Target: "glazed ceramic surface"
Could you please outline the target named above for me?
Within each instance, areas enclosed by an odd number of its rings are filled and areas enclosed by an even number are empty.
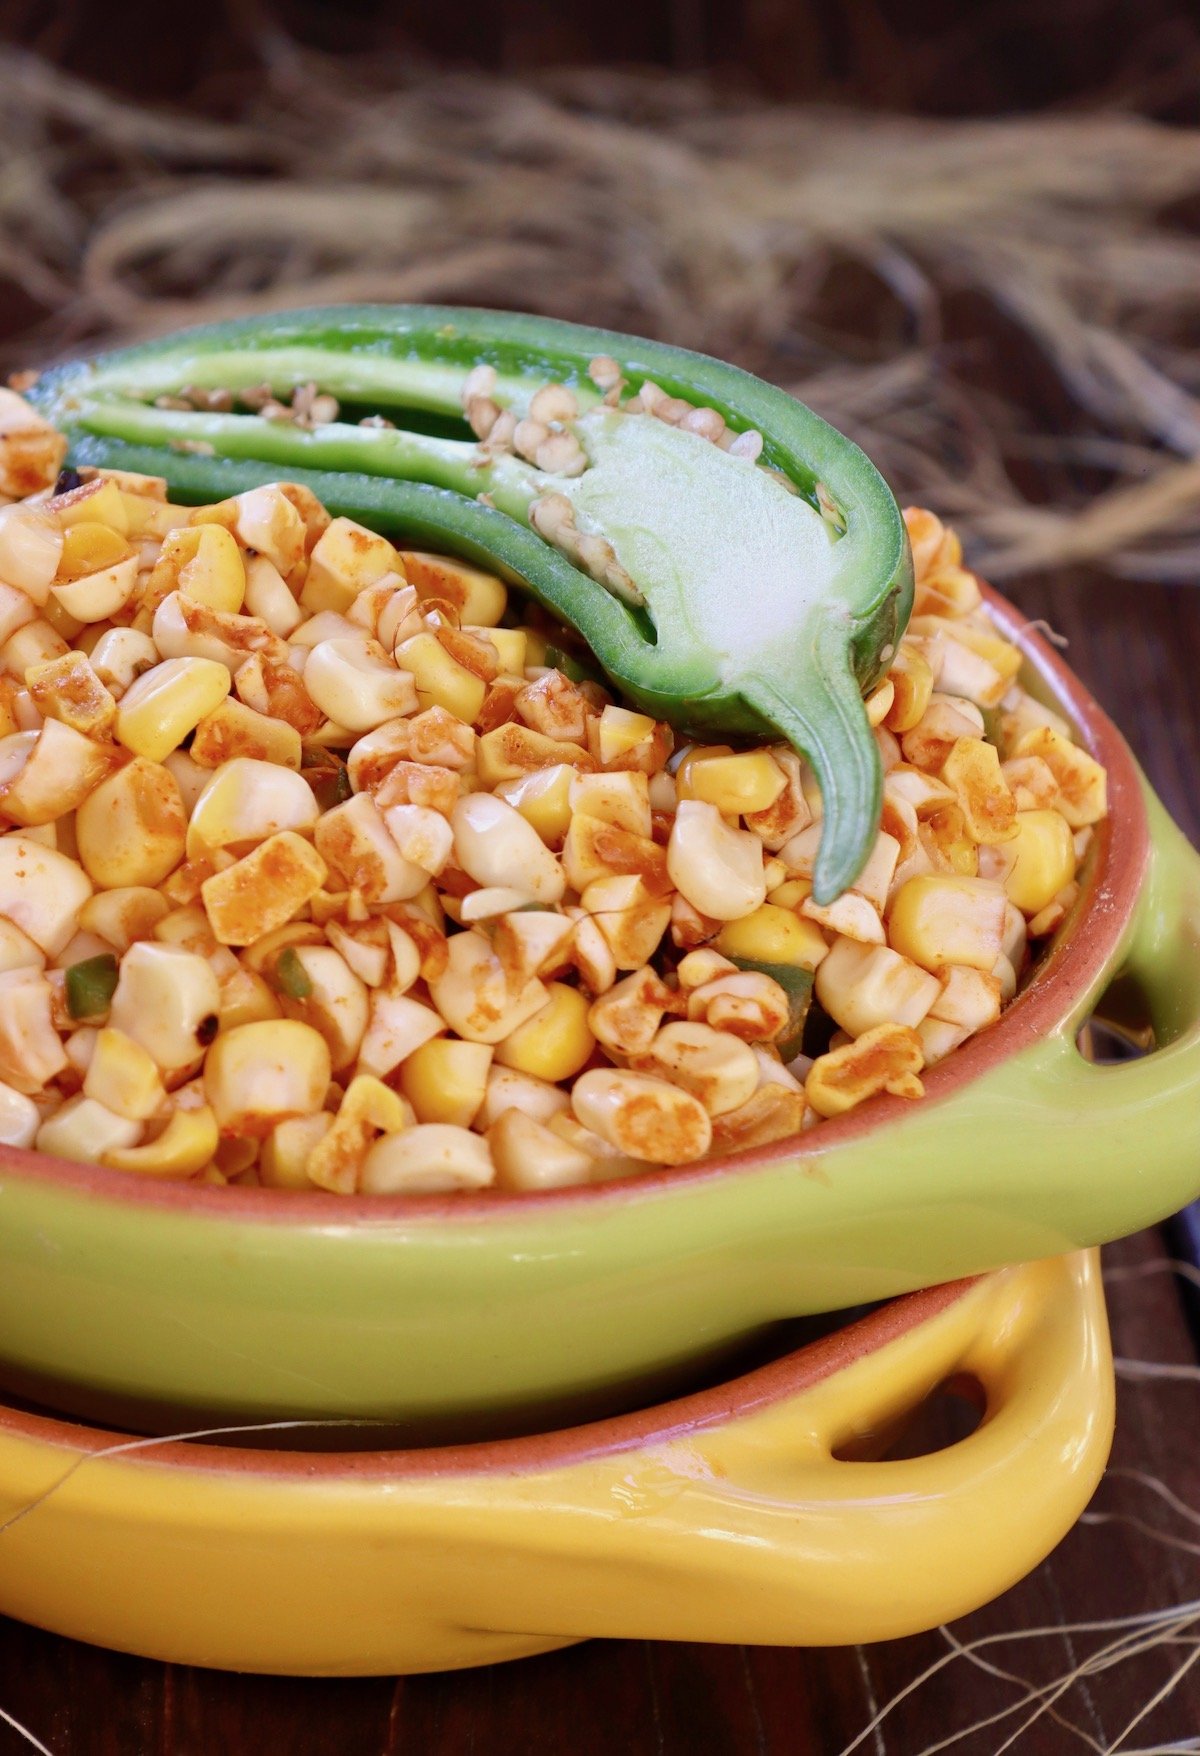
[[[505,1411],[541,1410],[541,1424],[631,1406],[775,1319],[848,1306],[1131,1233],[1200,1193],[1200,862],[1148,791],[1122,738],[1058,658],[1011,607],[991,597],[1000,627],[1026,651],[1027,681],[1057,702],[1110,773],[1110,808],[1077,909],[1032,983],[998,1022],[930,1072],[922,1102],[881,1098],[797,1138],[725,1159],[603,1186],[530,1195],[361,1199],[158,1183],[16,1151],[0,1152],[0,1382],[56,1406],[157,1431],[180,1422],[167,1406],[236,1414],[373,1414],[450,1429],[470,1411],[494,1432]],[[1161,1047],[1140,1062],[1092,1067],[1077,1052],[1076,1030],[1122,969],[1143,987]]]
[[[171,1661],[251,1670],[359,1674],[463,1667],[532,1653],[591,1636],[792,1644],[861,1642],[901,1636],[967,1612],[1015,1582],[1057,1544],[1088,1500],[1106,1460],[1113,1424],[1112,1370],[1096,1254],[1028,1265],[903,1299],[851,1327],[721,1389],[642,1414],[539,1438],[424,1452],[285,1454],[138,1440],[0,1410],[0,1610],[70,1636]],[[840,1461],[959,1373],[982,1385],[987,1411],[971,1436],[939,1452],[901,1461]]]

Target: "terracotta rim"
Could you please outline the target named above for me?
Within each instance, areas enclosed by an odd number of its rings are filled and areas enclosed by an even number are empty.
[[[551,1207],[638,1201],[718,1178],[755,1172],[787,1159],[813,1166],[827,1150],[912,1114],[912,1104],[884,1094],[803,1135],[682,1167],[665,1167],[624,1180],[540,1192],[386,1196],[352,1199],[317,1190],[294,1192],[156,1181],[15,1148],[0,1149],[0,1170],[111,1202],[187,1210],[230,1221],[354,1229],[393,1225],[398,1221],[442,1224],[528,1216]],[[1098,830],[1089,872],[1072,921],[1031,982],[995,1023],[928,1072],[923,1106],[941,1101],[1033,1040],[1048,1036],[1104,974],[1131,920],[1149,858],[1149,832],[1136,762],[1118,729],[1028,617],[986,585],[983,596],[999,629],[1020,647],[1029,668],[1078,728],[1085,746],[1107,769],[1109,814]]]
[[[127,1444],[138,1448],[120,1454],[128,1461],[178,1470],[296,1480],[347,1478],[365,1480],[492,1473],[527,1474],[662,1443],[741,1419],[807,1390],[932,1320],[988,1277],[975,1276],[902,1296],[842,1328],[759,1368],[714,1387],[632,1413],[572,1427],[516,1438],[410,1450],[327,1452],[266,1450],[141,1438],[0,1405],[0,1433],[88,1456]]]

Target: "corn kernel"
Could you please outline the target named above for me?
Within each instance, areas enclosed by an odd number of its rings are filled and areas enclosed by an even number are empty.
[[[195,801],[187,831],[186,846],[188,860],[199,860],[222,848],[264,840],[283,831],[308,831],[318,826],[319,810],[312,789],[300,774],[259,759],[237,756],[206,775],[205,785]]]
[[[741,1039],[699,1021],[675,1021],[660,1028],[648,1052],[634,1059],[634,1069],[662,1077],[698,1099],[711,1118],[737,1109],[751,1098],[759,1082],[759,1066],[753,1049]]]
[[[488,793],[472,793],[458,800],[451,817],[455,855],[460,866],[479,885],[517,888],[524,900],[552,904],[561,900],[566,882],[562,867],[532,826],[513,806]]]
[[[528,1191],[579,1185],[596,1178],[598,1163],[590,1154],[567,1141],[533,1117],[512,1108],[503,1112],[488,1129],[487,1140],[496,1169],[496,1186],[507,1190]]]
[[[220,944],[246,946],[288,922],[323,885],[328,868],[318,852],[305,840],[290,830],[268,837],[235,864],[205,880],[200,891],[213,934]]]
[[[580,990],[560,982],[551,982],[547,988],[547,1000],[541,1008],[496,1045],[495,1054],[499,1063],[553,1083],[570,1079],[586,1065],[595,1047],[595,1039],[588,1025],[589,1000]]]
[[[260,1177],[266,1187],[283,1189],[307,1189],[313,1187],[306,1172],[310,1155],[334,1125],[333,1115],[322,1111],[311,1115],[291,1117],[277,1124],[263,1144],[259,1160]]]
[[[548,847],[560,848],[567,833],[571,819],[570,791],[571,781],[577,770],[567,763],[557,763],[545,768],[497,783],[494,794],[516,809],[531,824]]]
[[[38,1151],[78,1162],[101,1163],[111,1150],[134,1147],[143,1134],[143,1123],[116,1114],[92,1097],[81,1095],[69,1099],[38,1130],[35,1143]]]
[[[1067,819],[1056,809],[1017,813],[1016,836],[1002,851],[1012,860],[1003,880],[1004,891],[1010,900],[1029,918],[1038,915],[1074,876],[1075,866],[1074,845]]]
[[[1005,895],[1001,886],[989,880],[953,875],[934,875],[911,878],[895,895],[888,922],[888,939],[894,949],[929,971],[936,971],[951,963],[990,971],[1000,951],[1005,925]]]
[[[290,1018],[242,1025],[217,1037],[209,1050],[204,1067],[204,1091],[222,1134],[258,1138],[267,1136],[278,1122],[290,1116],[307,1114],[322,1108],[331,1073],[330,1053],[324,1038],[313,1027]]]
[[[882,1091],[911,1099],[923,1095],[918,1075],[924,1061],[920,1036],[909,1026],[885,1022],[864,1033],[854,1041],[817,1058],[809,1072],[805,1085],[806,1098],[819,1115],[826,1117],[838,1115]]]
[[[681,800],[672,826],[667,852],[667,869],[677,889],[693,907],[711,918],[728,922],[753,913],[765,902],[762,845],[750,831],[729,828],[713,805],[697,800]]]
[[[652,835],[652,824],[648,777],[632,770],[610,773],[576,772],[570,784],[569,801],[571,812],[586,815],[647,839]]]
[[[118,740],[135,754],[159,764],[178,747],[204,716],[212,712],[228,694],[232,682],[226,666],[204,658],[180,658],[167,660],[139,676],[123,694],[118,709],[115,729]]]
[[[700,1100],[659,1077],[602,1067],[582,1074],[573,1088],[570,1101],[577,1120],[609,1144],[630,1157],[657,1164],[681,1164],[703,1157],[712,1143],[712,1123]]]
[[[71,652],[49,662],[29,667],[24,679],[32,697],[42,714],[60,720],[74,730],[92,738],[107,736],[115,722],[116,706],[114,698],[96,673],[86,655],[81,652]]]
[[[135,588],[137,577],[137,555],[125,538],[103,524],[86,522],[74,526],[66,532],[55,583],[51,593],[62,609],[82,623],[99,622],[111,617],[127,603]]]
[[[735,921],[725,923],[713,943],[717,951],[727,958],[777,963],[815,970],[828,953],[829,947],[824,936],[816,924],[796,914],[793,907],[777,902],[766,902],[752,914]],[[784,893],[781,889],[773,894],[778,898]]]
[[[493,576],[453,558],[404,550],[399,557],[403,574],[422,599],[435,598],[449,602],[458,610],[461,624],[491,629],[499,623],[507,605],[507,592],[501,582]]]
[[[736,817],[744,813],[768,810],[788,784],[785,775],[765,749],[737,754],[704,756],[696,755],[684,761],[676,776],[679,799],[698,799],[715,806],[723,815]]]
[[[413,679],[422,709],[439,706],[467,724],[472,723],[480,713],[487,691],[486,684],[450,655],[432,633],[425,632],[411,637],[400,644],[395,651],[395,664]]]
[[[853,1038],[879,1025],[892,1022],[915,1028],[935,1004],[941,991],[937,977],[887,946],[864,944],[840,937],[816,973],[815,993],[827,1014]]]
[[[1010,840],[1015,833],[1016,803],[1001,769],[999,755],[995,747],[981,739],[963,737],[952,746],[942,766],[941,778],[954,788],[967,830],[976,842],[986,845],[994,845]]]
[[[401,565],[396,550],[386,539],[348,518],[340,517],[332,520],[312,549],[300,603],[311,615],[327,609],[345,612],[361,592],[389,574],[397,574]]]
[[[361,1170],[360,1191],[370,1194],[415,1193],[440,1193],[484,1188],[494,1181],[495,1170],[487,1142],[469,1129],[433,1122],[383,1136],[369,1148]]]
[[[235,614],[241,611],[245,600],[246,576],[241,554],[232,533],[218,524],[201,524],[175,529],[165,536],[148,585],[145,603],[152,612],[171,592],[177,591],[184,597],[217,610]]]
[[[601,765],[606,767],[653,738],[657,729],[656,720],[644,714],[609,704],[602,709],[598,727],[598,754]]]
[[[144,1047],[120,1030],[107,1026],[98,1031],[83,1086],[84,1094],[101,1102],[117,1114],[135,1121],[145,1121],[164,1104],[166,1095],[158,1066]]]
[[[187,1180],[209,1165],[218,1149],[219,1137],[216,1119],[210,1107],[202,1106],[175,1110],[163,1132],[153,1140],[141,1146],[111,1149],[104,1152],[102,1162],[110,1168],[170,1180]]]
[[[216,976],[205,957],[168,945],[139,940],[122,957],[119,978],[110,1008],[109,1025],[137,1041],[166,1073],[173,1074],[199,1060],[217,1030],[220,994]]]
[[[484,1101],[493,1055],[492,1047],[484,1044],[441,1037],[428,1041],[415,1050],[400,1066],[400,1088],[421,1123],[446,1123],[466,1128],[472,1125]]]
[[[1107,778],[1105,769],[1087,753],[1051,727],[1034,727],[1021,738],[1015,749],[1016,756],[1041,758],[1050,770],[1060,790],[1054,804],[1071,828],[1079,829],[1098,822],[1107,812]]]
[[[77,809],[75,823],[79,858],[92,881],[102,889],[157,886],[184,857],[187,823],[179,790],[171,773],[160,764],[138,756],[99,784]]]

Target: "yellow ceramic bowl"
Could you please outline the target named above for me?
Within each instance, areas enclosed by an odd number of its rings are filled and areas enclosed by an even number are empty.
[[[66,1635],[174,1662],[293,1674],[372,1674],[454,1668],[523,1656],[595,1636],[786,1644],[836,1644],[894,1638],[968,1612],[1014,1583],[1054,1548],[1088,1500],[1106,1461],[1113,1425],[1112,1368],[1096,1252],[1027,1265],[905,1297],[825,1339],[720,1388],[640,1414],[540,1437],[418,1452],[274,1453],[128,1438],[12,1410],[0,1412],[0,1611]],[[962,1374],[982,1385],[987,1412],[971,1436],[933,1454],[900,1461],[854,1461],[938,1386]]]

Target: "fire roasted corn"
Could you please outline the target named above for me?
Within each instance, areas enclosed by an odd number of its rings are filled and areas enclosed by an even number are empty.
[[[883,824],[854,886],[819,906],[811,895],[823,805],[811,772],[790,747],[675,746],[672,731],[580,677],[534,612],[524,622],[498,579],[447,557],[404,551],[284,483],[193,511],[168,504],[162,481],[85,471],[55,492],[63,446],[31,416],[20,499],[0,508],[0,1143],[99,1163],[135,1175],[365,1194],[543,1190],[624,1176],[794,1134],[879,1093],[919,1099],[922,1071],[993,1022],[1080,893],[1079,870],[1106,805],[1104,770],[1017,681],[1020,655],[992,626],[954,538],[927,512],[907,513],[917,566],[917,614],[867,707],[885,767]]]

